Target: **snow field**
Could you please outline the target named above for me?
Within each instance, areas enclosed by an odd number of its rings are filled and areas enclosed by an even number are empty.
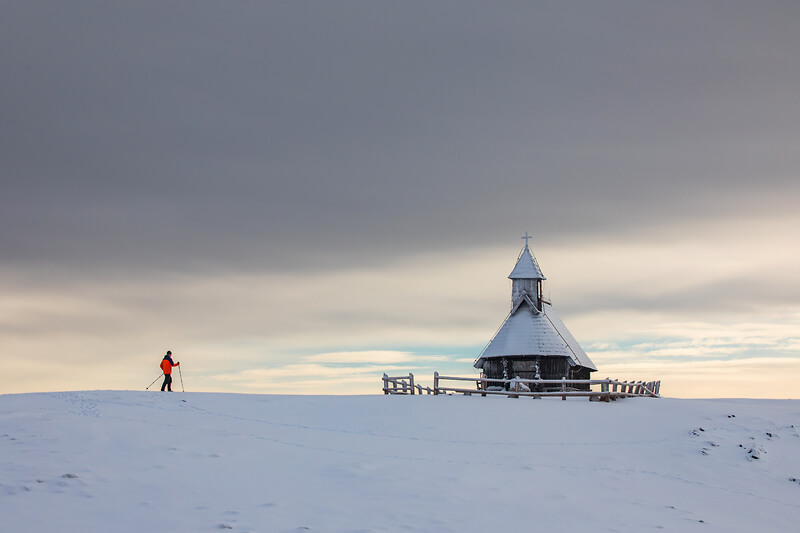
[[[13,532],[160,531],[339,532],[563,530],[628,531],[788,531],[796,529],[800,511],[800,401],[631,399],[612,403],[452,396],[291,396],[95,391],[0,396],[0,529]]]

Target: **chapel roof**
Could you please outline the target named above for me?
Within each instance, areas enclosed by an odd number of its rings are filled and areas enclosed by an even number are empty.
[[[543,302],[541,313],[527,299],[523,299],[511,311],[498,331],[475,362],[475,368],[481,368],[484,359],[511,356],[546,356],[567,357],[571,366],[582,366],[594,371],[596,367],[566,327],[563,322],[550,304]]]

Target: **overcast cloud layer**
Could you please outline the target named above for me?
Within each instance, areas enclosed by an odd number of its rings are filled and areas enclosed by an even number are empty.
[[[786,349],[761,355],[795,358],[800,294],[798,253],[800,170],[800,4],[709,2],[393,2],[159,2],[112,5],[107,2],[5,2],[0,10],[0,289],[0,361],[26,385],[13,391],[93,387],[77,377],[92,357],[113,355],[115,377],[93,386],[126,388],[125,377],[170,346],[192,347],[212,389],[242,378],[234,371],[277,372],[288,362],[330,366],[331,354],[341,354],[348,370],[369,373],[418,356],[436,367],[439,355],[465,372],[508,310],[506,279],[526,230],[535,235],[533,246],[567,323],[581,341],[631,351],[630,338],[675,342],[683,329],[665,332],[662,324],[761,324]],[[631,317],[652,317],[640,330]]]

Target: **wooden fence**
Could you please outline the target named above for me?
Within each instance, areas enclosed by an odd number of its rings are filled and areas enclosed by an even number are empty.
[[[383,375],[383,394],[452,394],[457,393],[469,396],[475,394],[482,396],[501,395],[512,398],[527,397],[537,398],[548,397],[561,397],[564,401],[569,396],[588,397],[590,401],[610,401],[628,397],[659,397],[661,381],[644,382],[640,381],[632,382],[615,380],[608,378],[601,380],[543,380],[475,378],[442,376],[435,372],[433,388],[415,385],[413,375],[393,377]],[[454,384],[446,382],[458,382]]]
[[[383,388],[384,394],[408,394],[415,395],[414,377],[411,373],[406,376],[391,377],[384,373],[383,376],[383,381],[384,385]]]
[[[473,378],[442,376],[434,372],[434,394],[460,393],[466,395],[478,394],[482,396],[493,395],[504,395],[512,398],[527,397],[538,398],[551,396],[560,397],[564,400],[569,396],[587,397],[591,400],[607,401],[628,397],[659,397],[660,381],[642,382],[643,381],[632,382],[615,380],[608,378],[601,380],[544,380]],[[447,384],[448,381],[475,384],[473,389],[468,385]]]

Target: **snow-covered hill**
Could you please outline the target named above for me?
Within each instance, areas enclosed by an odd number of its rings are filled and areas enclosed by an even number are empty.
[[[800,401],[632,399],[611,403],[444,396],[288,396],[96,391],[0,396],[0,530],[12,532],[194,532],[227,530],[260,532],[475,531],[796,531],[800,512]]]

